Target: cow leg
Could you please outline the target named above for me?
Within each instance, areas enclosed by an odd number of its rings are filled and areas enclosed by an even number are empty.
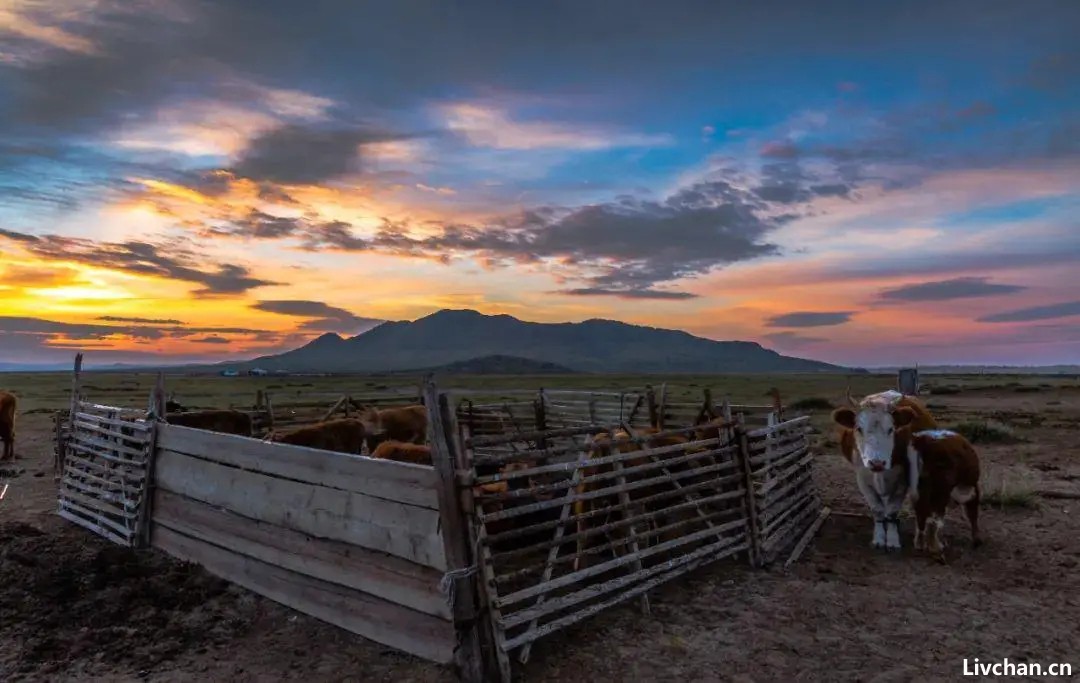
[[[857,473],[857,485],[871,511],[874,521],[874,530],[871,544],[873,548],[884,548],[886,544],[885,519],[886,515],[885,508],[878,494],[869,482]]]
[[[906,495],[906,490],[887,499],[885,509],[884,525],[886,534],[885,545],[888,550],[899,550],[902,546],[900,537],[898,516]]]
[[[944,496],[936,495],[930,507],[931,511],[927,536],[927,549],[931,555],[944,563],[944,550],[946,545],[942,536],[949,496],[946,492]]]
[[[929,514],[928,506],[924,500],[918,500],[915,505],[916,527],[913,542],[914,549],[920,551],[926,549],[926,538],[925,534],[927,521]]]

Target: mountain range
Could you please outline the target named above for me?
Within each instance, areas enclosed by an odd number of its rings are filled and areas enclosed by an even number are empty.
[[[634,325],[611,320],[593,319],[578,323],[540,323],[523,321],[508,315],[487,315],[471,310],[442,310],[414,321],[386,322],[355,337],[345,338],[330,332],[292,351],[227,365],[240,369],[261,368],[272,371],[370,373],[450,366],[491,356],[506,356],[564,367],[572,371],[611,373],[789,373],[844,372],[850,369],[827,363],[781,355],[754,342],[710,340],[681,331]]]

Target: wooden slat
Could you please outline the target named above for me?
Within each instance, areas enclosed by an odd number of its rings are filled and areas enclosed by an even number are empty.
[[[65,467],[70,467],[78,471],[86,470],[123,478],[134,485],[138,485],[144,480],[144,471],[135,468],[129,469],[122,466],[110,467],[104,464],[68,453],[64,457]]]
[[[66,509],[71,512],[77,513],[96,525],[93,530],[104,528],[111,529],[115,536],[125,539],[130,539],[135,531],[105,516],[102,512],[86,507],[63,493],[59,499],[60,510]],[[129,540],[119,541],[127,545]]]
[[[445,620],[397,605],[365,593],[301,574],[244,556],[204,541],[186,536],[159,525],[153,531],[153,545],[173,556],[200,564],[211,573],[231,581],[282,604],[375,641],[439,663],[448,663],[452,659],[455,635],[452,625]]]
[[[438,590],[440,572],[386,554],[370,551],[338,541],[314,538],[302,533],[214,508],[204,503],[159,489],[154,496],[153,523],[281,568],[365,592],[388,601],[449,620],[450,611],[444,597]]]
[[[145,459],[146,455],[145,443],[135,447],[122,443],[127,437],[102,430],[98,430],[107,438],[83,431],[86,427],[76,422],[77,431],[72,438],[79,443],[111,452],[123,454],[135,459]],[[120,439],[118,441],[106,440],[112,438]]]
[[[142,432],[150,431],[150,424],[147,422],[138,422],[131,420],[126,420],[110,418],[90,413],[77,413],[76,418],[80,420],[97,423],[104,425],[130,428]]]
[[[276,443],[268,443],[252,438],[163,424],[159,430],[158,447],[232,466],[326,487],[345,490],[434,510],[438,508],[434,471],[431,467]]]
[[[155,483],[157,487],[227,509],[241,515],[323,538],[337,540],[388,553],[441,570],[446,569],[437,511],[359,493],[280,478],[227,466],[168,450],[158,450]]]
[[[126,547],[131,545],[130,537],[121,536],[109,529],[87,518],[73,512],[73,507],[61,501],[57,512],[59,516],[107,539],[113,542]]]
[[[67,443],[66,447],[76,450],[88,456],[99,458],[108,462],[116,464],[117,466],[128,467],[134,469],[140,469],[146,467],[144,462],[116,456],[110,453],[102,452],[79,441],[73,439]]]

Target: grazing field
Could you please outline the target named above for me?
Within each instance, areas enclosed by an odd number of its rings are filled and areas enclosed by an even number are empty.
[[[809,413],[815,430],[817,483],[825,503],[835,511],[801,560],[790,568],[753,571],[730,561],[707,567],[652,593],[652,617],[642,617],[635,603],[603,614],[538,644],[521,673],[523,680],[848,679],[899,680],[960,678],[964,658],[986,661],[1070,662],[1080,672],[1080,513],[1080,500],[1052,494],[1080,494],[1080,382],[1076,377],[925,375],[923,398],[943,426],[962,430],[972,438],[983,460],[984,547],[972,552],[960,511],[951,509],[945,530],[949,563],[941,566],[911,551],[911,514],[902,520],[904,551],[890,555],[870,549],[871,526],[847,464],[841,460],[828,413],[842,402],[848,377],[823,375],[694,377],[571,376],[547,377],[451,377],[440,386],[490,390],[550,388],[627,389],[666,382],[670,401],[699,400],[705,387],[735,403],[768,404],[765,391],[777,386],[790,413]],[[10,485],[0,504],[0,680],[54,680],[95,677],[111,680],[454,680],[452,672],[386,648],[294,612],[151,551],[127,552],[56,517],[52,462],[52,413],[68,406],[69,374],[0,374],[0,387],[20,396],[15,463],[0,463],[0,487]],[[166,389],[188,408],[253,408],[257,391],[271,392],[275,402],[302,401],[307,395],[360,394],[416,386],[416,377],[216,377],[168,376]],[[90,401],[144,407],[155,378],[151,374],[85,373],[82,390]],[[893,376],[854,375],[849,379],[855,396],[893,387]]]

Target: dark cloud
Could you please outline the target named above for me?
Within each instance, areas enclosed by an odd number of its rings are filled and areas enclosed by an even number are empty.
[[[64,261],[73,261],[99,267],[193,283],[202,286],[194,293],[205,295],[228,294],[242,294],[251,289],[278,283],[253,277],[246,267],[233,264],[209,264],[209,268],[197,254],[176,246],[137,241],[113,242],[96,242],[91,240],[53,235],[37,237],[4,231],[2,236],[22,242],[27,250],[40,257]]]
[[[926,282],[882,290],[879,295],[882,300],[891,301],[941,301],[957,299],[994,296],[1014,293],[1026,290],[1026,286],[990,283],[987,277],[960,277],[952,279]]]
[[[1080,316],[1080,301],[1074,301],[1048,305],[1025,308],[981,317],[976,320],[980,322],[995,323],[1004,322],[1020,322],[1044,320],[1075,316]]]
[[[246,218],[233,221],[233,225],[237,234],[263,239],[277,239],[292,236],[301,230],[302,219],[275,216],[253,209]]]
[[[159,339],[165,335],[160,329],[132,326],[115,326],[79,323],[65,323],[30,317],[0,316],[0,332],[27,334],[38,334],[62,336],[71,339],[85,339],[98,340],[116,336],[126,336],[145,339]]]
[[[647,289],[629,289],[625,290],[613,289],[607,289],[596,287],[586,287],[564,290],[558,290],[552,293],[579,296],[610,296],[627,299],[682,300],[696,298],[701,296],[690,292]]]
[[[194,343],[207,344],[219,344],[226,345],[231,343],[231,341],[223,337],[210,335],[205,337],[188,340]]]
[[[158,319],[135,317],[107,316],[98,316],[96,320],[107,322],[113,322],[139,324],[176,325],[176,326],[186,324],[180,320],[170,319]]]
[[[799,157],[799,149],[793,142],[786,141],[775,141],[765,143],[761,148],[759,153],[763,158],[780,159],[791,159]]]
[[[780,327],[797,328],[831,326],[843,324],[850,321],[855,312],[849,311],[841,311],[837,312],[795,312],[769,317],[764,324],[769,327]]]
[[[326,129],[293,125],[287,125],[265,133],[251,142],[231,171],[243,177],[280,183],[313,184],[332,179],[360,170],[361,146],[370,143],[404,139],[402,135],[368,128]]]
[[[382,320],[357,316],[348,310],[331,306],[322,302],[306,300],[268,300],[255,303],[251,307],[257,310],[283,315],[307,318],[299,328],[304,331],[341,332],[357,334],[381,324]]]

